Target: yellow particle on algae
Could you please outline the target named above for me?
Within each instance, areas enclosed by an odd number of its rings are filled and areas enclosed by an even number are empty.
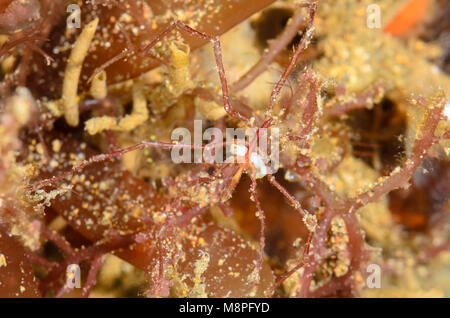
[[[62,102],[59,98],[58,100],[54,100],[46,102],[43,102],[44,107],[48,109],[52,115],[56,116],[54,117],[59,117],[63,115],[63,107]]]
[[[140,207],[136,207],[134,210],[133,215],[135,218],[138,218],[140,214],[141,210],[140,211]]]
[[[310,232],[315,232],[315,230],[317,226],[317,219],[316,215],[315,215],[308,213],[303,217],[303,221],[307,228]]]
[[[13,112],[14,116],[21,125],[25,125],[30,119],[31,115],[33,111],[33,107],[35,104],[33,97],[27,88],[22,87],[18,87],[15,94],[12,98]]]
[[[11,73],[13,72],[17,61],[17,58],[12,55],[5,57],[4,60],[0,63],[4,74]]]
[[[57,160],[53,159],[50,161],[50,167],[55,168],[59,165]]]
[[[6,267],[7,265],[7,263],[6,258],[4,254],[0,253],[0,267]]]
[[[56,139],[52,141],[52,150],[57,153],[61,150],[62,144],[60,140],[58,139]]]
[[[397,55],[395,58],[396,62],[400,64],[407,65],[409,60],[407,56],[401,55]]]
[[[42,155],[44,152],[42,144],[38,144],[36,148],[36,149],[38,153],[38,154]]]
[[[205,242],[203,238],[201,237],[199,238],[198,239],[198,243],[201,245],[203,245]]]
[[[101,181],[99,185],[100,190],[104,191],[108,189],[109,187],[108,183],[103,181]]]
[[[107,225],[111,224],[112,216],[113,216],[112,213],[106,212],[104,212],[102,216],[101,223],[103,225]]]
[[[359,283],[363,282],[363,278],[360,272],[356,272],[355,276],[355,280]]]
[[[163,224],[167,217],[167,215],[163,213],[155,212],[152,217],[153,221],[157,224]]]

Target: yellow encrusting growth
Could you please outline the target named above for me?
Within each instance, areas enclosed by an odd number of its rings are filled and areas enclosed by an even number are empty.
[[[190,81],[189,64],[190,47],[184,43],[176,42],[171,42],[170,47],[169,45],[170,54],[169,77],[169,81],[166,86],[167,88],[173,95],[178,96],[183,92]]]
[[[90,95],[96,99],[102,99],[106,97],[107,93],[107,84],[106,82],[107,78],[106,73],[107,72],[103,71],[99,73],[93,78],[90,89]]]
[[[78,97],[77,98],[78,83],[83,63],[96,30],[99,20],[98,18],[93,20],[85,27],[76,41],[69,57],[65,71],[62,92],[62,100],[64,111],[64,115],[67,122],[70,126],[77,126],[79,122]]]
[[[205,252],[204,253],[202,252],[199,259],[195,262],[194,273],[194,277],[193,279],[194,285],[191,290],[190,293],[189,297],[198,297],[202,298],[207,296],[206,289],[205,280],[202,276],[209,266],[210,258],[209,254]]]
[[[199,97],[195,97],[194,101],[196,108],[202,116],[203,115],[206,119],[211,120],[217,120],[222,117],[226,115],[226,112],[222,106],[218,104],[214,101],[211,101],[205,100]]]
[[[7,262],[4,254],[0,253],[0,267],[5,267],[7,266]]]
[[[99,133],[105,130],[126,131],[132,130],[145,122],[148,118],[147,102],[145,92],[145,88],[142,83],[135,83],[132,88],[133,108],[131,114],[122,118],[117,122],[116,118],[109,116],[94,117],[85,122],[85,126],[88,133],[92,135]]]
[[[165,111],[170,106],[176,102],[178,97],[184,93],[187,90],[193,87],[193,83],[191,79],[190,70],[190,47],[183,42],[175,41],[168,46],[168,57],[169,61],[167,69],[167,78],[162,85],[153,90],[149,98],[152,103],[152,109],[161,112]]]

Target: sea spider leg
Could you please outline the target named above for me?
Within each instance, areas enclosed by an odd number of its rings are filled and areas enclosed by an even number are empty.
[[[310,6],[310,4],[303,4],[296,9],[289,23],[277,39],[270,43],[269,48],[255,65],[235,82],[231,86],[231,91],[235,93],[245,88],[253,82],[276,58],[283,50],[294,38],[297,34],[299,29],[307,24],[307,22],[302,12],[302,8],[306,6]]]
[[[305,265],[305,261],[308,254],[313,236],[313,232],[310,232],[303,251],[302,256],[299,263],[293,267],[293,268],[283,275],[278,279],[276,281],[266,292],[266,295],[271,297],[274,293],[277,288],[281,285],[291,276],[298,270]]]
[[[302,208],[300,203],[279,183],[278,182],[273,175],[267,175],[267,178],[272,185],[279,190],[282,195],[286,197],[289,202],[294,209],[299,212],[302,217],[304,217],[309,214],[309,213]]]
[[[91,264],[85,286],[83,288],[82,292],[81,297],[86,298],[89,296],[90,292],[95,285],[96,283],[96,278],[98,273],[100,269],[103,264],[103,255],[98,255],[100,256],[95,257]]]
[[[260,281],[262,267],[263,259],[265,244],[265,214],[262,208],[260,201],[259,201],[256,189],[257,185],[256,176],[256,172],[254,166],[251,164],[250,166],[253,171],[249,174],[251,179],[251,185],[250,187],[251,195],[256,205],[257,211],[257,216],[260,222],[260,227],[259,256],[256,271],[257,277],[254,283],[255,291]]]
[[[314,30],[313,22],[317,8],[317,3],[311,3],[309,26],[306,31],[296,48],[288,66],[284,71],[280,79],[275,86],[272,91],[269,102],[268,111],[269,115],[272,111],[273,107],[277,100],[281,90],[295,66],[298,59],[302,51],[307,48],[310,43],[311,42]]]
[[[74,166],[71,170],[65,172],[58,176],[53,177],[39,182],[33,185],[28,186],[26,190],[30,191],[34,191],[59,181],[73,174],[82,170],[86,167],[94,163],[102,162],[106,160],[122,156],[124,154],[132,151],[139,150],[146,148],[164,148],[168,149],[177,148],[185,148],[194,149],[199,148],[203,149],[206,147],[202,146],[183,144],[177,144],[167,143],[155,141],[143,141],[141,143],[105,154],[96,155],[84,161],[78,165]]]

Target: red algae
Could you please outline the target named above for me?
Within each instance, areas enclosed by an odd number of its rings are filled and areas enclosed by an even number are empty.
[[[404,286],[419,286],[407,295],[447,295],[445,288],[430,288],[414,270],[419,263],[430,277],[438,277],[439,256],[449,252],[448,213],[448,164],[450,131],[447,96],[450,80],[429,62],[418,43],[415,50],[390,35],[402,35],[421,19],[414,6],[428,1],[409,1],[392,22],[380,30],[371,30],[352,18],[347,27],[338,23],[347,12],[365,12],[366,1],[345,0],[320,2],[308,1],[177,1],[85,0],[76,2],[81,14],[78,28],[68,24],[67,1],[2,1],[0,15],[0,297],[126,296],[133,285],[133,296],[156,297],[340,297],[404,295]],[[368,267],[375,265],[387,270],[383,289],[373,290],[365,280]],[[281,13],[288,15],[277,32],[268,32],[263,18]],[[239,145],[225,137],[228,129],[244,129],[253,132]],[[81,288],[67,284],[67,271],[74,266],[82,271]],[[228,149],[239,161],[217,162],[208,158]],[[178,131],[194,135],[194,144],[173,137]],[[198,123],[213,135],[196,140]],[[194,162],[174,159],[176,154],[194,158]],[[125,277],[116,267],[128,269]],[[407,267],[409,275],[396,271]],[[388,8],[391,0],[380,1]]]

